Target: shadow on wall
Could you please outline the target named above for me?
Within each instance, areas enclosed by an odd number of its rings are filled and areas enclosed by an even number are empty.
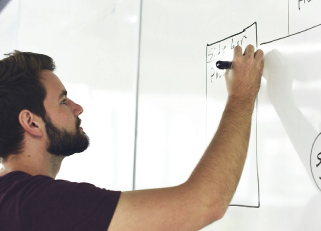
[[[1,12],[5,7],[10,0],[0,0],[0,14]]]
[[[317,65],[313,66],[310,61],[316,56],[321,54],[306,52],[298,52],[294,49],[286,51],[273,50],[267,53],[264,59],[265,65],[263,73],[263,77],[267,79],[267,88],[268,96],[271,102],[284,126],[288,136],[290,139],[306,170],[312,181],[314,181],[311,173],[310,154],[313,143],[319,133],[318,129],[314,127],[302,112],[297,103],[297,92],[293,85],[294,81],[299,82],[299,84],[305,85],[310,84],[311,86],[315,85],[318,77],[315,73],[319,73],[317,69]],[[315,108],[319,108],[320,101],[318,95],[312,95],[310,90],[308,95],[304,93],[304,99],[307,103],[312,104]],[[321,110],[318,110],[318,114],[321,115]],[[321,98],[321,93],[318,94]]]

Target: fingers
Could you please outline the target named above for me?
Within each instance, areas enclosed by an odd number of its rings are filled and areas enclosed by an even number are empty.
[[[264,60],[263,62],[264,53],[263,51],[259,49],[260,50],[257,50],[254,54],[254,59],[258,61],[256,62],[258,62],[261,69],[261,76],[263,71],[264,65]]]
[[[244,52],[243,56],[246,56],[255,57],[253,58],[257,60],[260,61],[263,59],[264,53],[261,49],[258,49],[256,52],[254,46],[250,44],[250,45],[247,46]],[[236,46],[234,49],[234,57],[239,56],[242,54],[242,48],[240,46]]]
[[[254,57],[255,59],[259,59],[259,60],[263,59],[264,53],[263,51],[259,49],[260,50],[258,50],[254,53]]]
[[[258,55],[262,55],[263,58],[263,54],[260,53],[264,51],[261,50],[256,51],[254,54],[255,49],[253,45],[251,45],[251,44],[247,46],[244,52],[244,54],[242,54],[242,47],[240,46],[239,45],[234,48],[234,57],[241,56],[252,56],[253,58],[253,54],[255,59],[255,55],[258,53]],[[257,51],[261,51],[259,52]]]
[[[247,46],[244,52],[244,54],[242,54],[242,47],[240,46],[236,46],[234,49],[234,59],[237,58],[243,57],[254,58],[255,62],[260,64],[261,67],[263,67],[264,63],[263,59],[264,53],[261,49],[258,49],[256,52],[254,46],[250,44],[250,45]]]
[[[236,46],[234,49],[234,57],[241,56],[242,56],[242,47],[240,46]]]
[[[247,46],[244,52],[244,56],[253,56],[254,54],[254,50],[255,50],[254,46],[250,44],[250,45]]]

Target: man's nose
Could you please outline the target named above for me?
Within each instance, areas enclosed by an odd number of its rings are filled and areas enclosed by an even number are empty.
[[[83,113],[83,109],[82,106],[72,101],[73,103],[73,112],[75,116],[78,116]]]

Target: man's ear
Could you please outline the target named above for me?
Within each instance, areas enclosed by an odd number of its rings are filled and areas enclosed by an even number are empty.
[[[43,131],[44,123],[41,117],[36,115],[28,110],[24,109],[19,114],[19,122],[26,132],[33,136],[41,137],[43,135]]]

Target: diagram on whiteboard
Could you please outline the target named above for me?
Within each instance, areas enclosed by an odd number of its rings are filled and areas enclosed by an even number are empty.
[[[219,41],[207,45],[207,58],[206,64],[207,68],[206,81],[206,94],[207,100],[206,104],[207,114],[207,142],[209,143],[220,122],[221,116],[224,110],[227,97],[227,93],[224,75],[225,71],[217,69],[216,65],[216,61],[220,60],[225,61],[231,61],[233,57],[233,51],[236,45],[242,46],[243,52],[248,44],[257,45],[257,24],[254,23],[240,32]],[[238,187],[230,205],[235,206],[251,207],[258,208],[260,204],[258,171],[257,156],[257,151],[256,133],[257,125],[256,121],[257,109],[256,105],[253,114],[250,140],[248,153],[244,168]]]
[[[289,1],[289,33],[293,34],[299,31],[301,31],[314,26],[321,23],[319,14],[321,7],[321,1],[303,0],[299,0],[297,1]]]
[[[315,182],[318,188],[321,190],[321,136],[321,132],[317,137],[313,145],[311,152],[310,160],[311,168],[312,175]]]

